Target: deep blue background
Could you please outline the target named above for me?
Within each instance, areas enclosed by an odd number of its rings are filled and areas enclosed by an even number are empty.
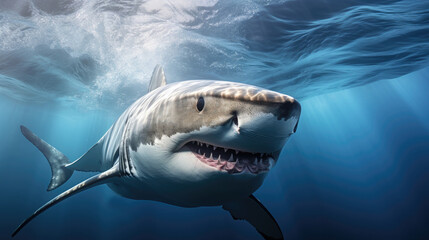
[[[360,87],[312,97],[302,101],[302,114],[297,133],[288,142],[277,165],[268,176],[264,184],[255,194],[277,219],[287,239],[429,239],[429,81],[429,70],[426,69],[394,80],[381,81]],[[75,173],[71,180],[61,188],[49,193],[45,191],[50,178],[50,169],[42,154],[20,134],[19,125],[24,124],[41,137],[62,151],[71,159],[77,158],[102,136],[118,115],[103,111],[81,110],[48,104],[28,104],[1,97],[0,102],[0,193],[0,239],[7,239],[17,225],[39,207],[54,196],[84,179],[91,174]],[[42,214],[19,233],[17,239],[255,239],[261,239],[255,230],[245,222],[235,221],[219,207],[186,209],[155,202],[129,200],[116,195],[105,186],[99,186],[70,198]]]
[[[145,93],[154,66],[159,63],[164,66],[168,83],[190,79],[219,79],[256,85],[296,97],[302,104],[302,114],[298,130],[286,145],[277,166],[271,171],[263,185],[255,194],[278,220],[286,239],[429,239],[429,0],[347,0],[193,1],[123,0],[119,1],[91,0],[0,0],[0,239],[7,239],[18,224],[40,206],[66,189],[89,177],[91,173],[76,173],[64,186],[52,192],[45,192],[51,176],[50,169],[42,154],[21,135],[18,125],[23,124],[74,160],[86,152],[106,131],[126,107]],[[116,195],[105,186],[99,186],[68,199],[39,216],[18,234],[16,239],[262,239],[248,223],[233,220],[221,207],[186,209],[155,202],[129,200]]]

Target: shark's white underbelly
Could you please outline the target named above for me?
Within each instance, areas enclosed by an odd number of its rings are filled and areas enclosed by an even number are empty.
[[[133,175],[120,178],[109,184],[111,189],[122,196],[133,199],[151,200],[163,202],[174,205],[186,207],[211,206],[220,205],[225,202],[238,198],[247,197],[260,187],[266,174],[261,174],[260,178],[256,178],[247,173],[242,174],[239,176],[222,172],[217,169],[208,167],[203,163],[199,161],[190,161],[188,153],[185,152],[172,155],[166,155],[159,151],[155,146],[148,145],[146,146],[140,146],[136,152],[130,150],[130,156],[133,168],[140,171],[132,171]],[[140,157],[138,161],[133,158]],[[194,169],[194,171],[189,171],[189,169]]]

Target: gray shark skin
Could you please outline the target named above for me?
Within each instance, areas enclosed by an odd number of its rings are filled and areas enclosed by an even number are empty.
[[[248,222],[266,239],[283,239],[282,232],[276,221],[266,208],[252,195],[262,184],[268,172],[276,163],[283,147],[290,136],[296,131],[301,110],[300,104],[293,98],[283,94],[249,85],[225,81],[195,80],[166,84],[166,79],[162,67],[156,66],[149,87],[149,93],[139,99],[124,112],[99,141],[78,159],[70,163],[65,155],[38,137],[25,127],[21,126],[22,134],[44,154],[51,166],[53,175],[47,191],[52,190],[60,186],[69,179],[74,171],[90,171],[99,173],[57,196],[36,211],[13,232],[13,237],[27,224],[46,209],[75,194],[101,184],[106,184],[116,193],[127,198],[158,201],[182,207],[219,206],[228,211],[234,219],[242,219]]]

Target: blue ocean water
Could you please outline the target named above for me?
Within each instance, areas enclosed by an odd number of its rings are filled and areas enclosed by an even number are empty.
[[[99,139],[127,106],[145,93],[152,69],[158,63],[163,63],[169,83],[190,79],[218,79],[248,83],[281,92],[298,98],[303,106],[298,130],[287,143],[278,163],[255,194],[277,219],[286,239],[429,239],[429,81],[429,1],[319,1],[313,0],[291,1],[148,1],[6,0],[0,2],[0,190],[0,239],[7,239],[18,224],[40,206],[64,190],[89,177],[91,173],[76,173],[61,189],[45,192],[51,176],[46,159],[20,134],[19,125],[24,124],[72,159],[77,158]],[[261,239],[257,232],[245,222],[235,221],[219,207],[187,209],[149,201],[138,201],[122,198],[103,185],[68,199],[44,213],[28,225],[16,238],[25,239]]]

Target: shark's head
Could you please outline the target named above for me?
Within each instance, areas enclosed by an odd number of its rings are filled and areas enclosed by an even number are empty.
[[[290,96],[244,84],[215,81],[186,81],[165,86],[152,91],[137,107],[145,110],[137,111],[129,125],[129,155],[136,175],[144,180],[152,180],[158,184],[155,188],[171,188],[167,196],[175,196],[176,201],[201,201],[208,204],[212,204],[241,196],[248,196],[260,186],[267,173],[276,163],[283,147],[290,136],[296,132],[301,110],[300,104]]]

